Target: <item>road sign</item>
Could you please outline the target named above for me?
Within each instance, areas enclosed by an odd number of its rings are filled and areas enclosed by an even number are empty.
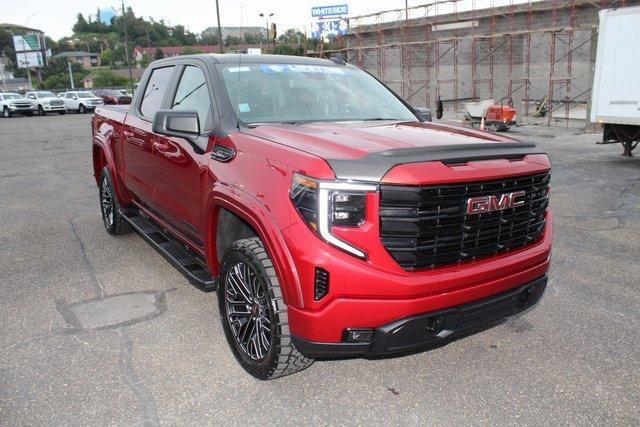
[[[315,18],[321,19],[329,17],[337,17],[341,16],[346,17],[348,14],[348,7],[347,3],[342,5],[322,6],[316,7],[312,7],[311,12],[312,17]]]
[[[43,57],[42,52],[38,51],[33,52],[21,52],[16,54],[17,63],[19,68],[36,68],[43,67],[44,65]]]
[[[23,35],[14,35],[13,37],[14,47],[16,52],[33,51],[37,51],[42,49],[39,38],[36,34],[27,34]]]

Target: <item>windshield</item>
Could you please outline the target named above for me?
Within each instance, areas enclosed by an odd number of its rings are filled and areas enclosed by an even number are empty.
[[[4,94],[3,96],[5,100],[18,99],[22,99],[22,96],[15,94]]]
[[[239,66],[225,65],[220,68],[231,103],[243,123],[334,121],[388,120],[402,120],[417,121],[416,117],[405,105],[380,83],[367,73],[357,68],[292,64],[250,64]]]
[[[77,94],[79,98],[93,98],[95,97],[92,93],[88,92],[78,92]]]
[[[56,97],[52,92],[46,91],[38,91],[37,94],[39,98],[45,98],[52,97]]]

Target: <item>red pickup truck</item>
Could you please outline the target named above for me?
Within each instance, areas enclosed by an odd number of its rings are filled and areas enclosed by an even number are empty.
[[[131,106],[99,106],[92,121],[94,169],[105,228],[113,236],[135,230],[193,283],[207,290],[217,289],[220,317],[229,345],[242,367],[258,379],[272,379],[302,370],[316,358],[394,354],[437,345],[534,306],[546,287],[552,239],[552,217],[548,207],[550,160],[537,146],[491,133],[427,122],[424,117],[371,75],[341,60],[262,55],[194,55],[157,60],[147,68]]]

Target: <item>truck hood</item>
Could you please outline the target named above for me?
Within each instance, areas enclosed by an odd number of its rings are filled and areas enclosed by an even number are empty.
[[[263,124],[247,130],[249,134],[316,155],[326,160],[335,172],[337,178],[379,181],[390,168],[398,164],[437,160],[458,161],[462,159],[494,158],[523,152],[523,154],[539,153],[534,144],[518,142],[510,138],[486,132],[455,126],[430,123],[388,121],[360,122],[318,122],[306,124]]]

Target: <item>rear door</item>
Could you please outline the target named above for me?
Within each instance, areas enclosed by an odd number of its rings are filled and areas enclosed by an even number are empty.
[[[208,137],[214,127],[213,96],[211,80],[203,63],[197,60],[190,60],[181,65],[177,72],[178,77],[170,92],[168,108],[175,109],[194,110],[198,112],[201,136],[190,141],[181,138],[155,135],[154,152],[154,162],[155,202],[158,211],[162,218],[198,246],[204,246],[200,231],[205,227],[202,219],[203,187],[206,181],[207,167],[210,157],[206,155]]]
[[[126,186],[134,195],[138,202],[155,210],[154,199],[153,148],[155,136],[152,130],[152,122],[156,112],[160,109],[164,108],[165,100],[175,67],[175,65],[155,67],[147,79],[142,95],[138,98],[131,114],[127,114],[123,128],[123,137],[124,177]]]

